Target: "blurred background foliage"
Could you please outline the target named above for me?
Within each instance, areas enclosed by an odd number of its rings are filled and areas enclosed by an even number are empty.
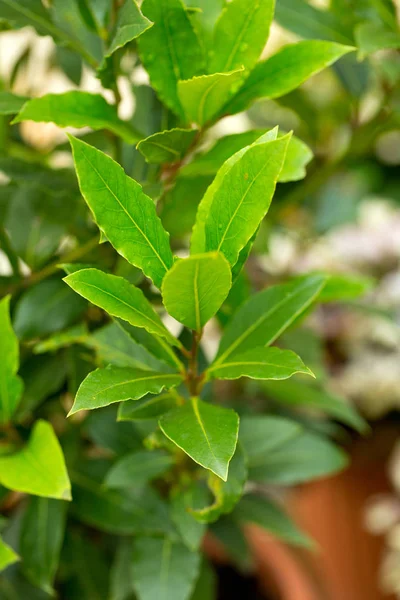
[[[219,318],[223,323],[251,290],[285,280],[291,275],[319,271],[335,274],[324,304],[295,330],[285,335],[281,343],[297,351],[318,376],[313,386],[300,379],[277,384],[236,382],[234,388],[221,386],[221,397],[251,398],[252,403],[271,413],[290,415],[350,446],[352,433],[336,422],[349,402],[355,404],[374,429],[382,420],[399,425],[400,390],[400,55],[399,6],[389,0],[333,0],[329,1],[277,0],[275,24],[263,56],[268,56],[285,44],[301,39],[323,39],[356,46],[358,53],[351,53],[292,92],[276,100],[259,101],[245,113],[229,117],[208,131],[196,160],[180,170],[173,187],[167,185],[172,173],[164,171],[162,191],[156,165],[148,164],[134,146],[102,132],[85,131],[82,138],[119,159],[128,174],[144,184],[146,193],[158,201],[158,210],[176,253],[185,252],[198,203],[219,167],[236,145],[239,149],[276,124],[286,131],[291,130],[312,149],[305,179],[279,185],[269,215],[260,228],[246,271],[240,275]],[[96,229],[80,196],[64,131],[52,124],[24,122],[18,126],[11,125],[12,117],[2,110],[0,93],[0,278],[0,295],[12,294],[13,324],[22,344],[21,373],[26,386],[17,417],[22,429],[29,426],[31,415],[52,420],[70,458],[78,451],[80,434],[95,455],[107,457],[133,448],[128,425],[123,440],[107,425],[108,411],[91,415],[79,429],[67,423],[64,416],[81,381],[94,365],[108,362],[100,334],[88,334],[103,323],[102,312],[88,304],[62,283],[58,263],[83,262],[120,274],[137,284],[143,278],[139,271],[121,261],[107,241],[99,245]],[[91,67],[98,55],[95,32],[105,27],[109,2],[53,0],[59,20],[54,39],[20,21],[11,31],[7,15],[8,3],[0,0],[0,87],[23,98],[76,89],[103,93],[109,101],[114,101],[106,64],[100,81]],[[150,85],[133,46],[125,47],[118,76],[119,113],[146,136],[174,125],[175,117],[161,105]],[[73,523],[64,548],[68,598],[103,598],[109,552]],[[370,503],[365,522],[374,532],[387,534],[387,549],[382,563],[381,584],[386,591],[400,593],[400,453],[395,450],[389,463],[394,493]],[[193,19],[210,32],[224,0],[187,0]],[[15,575],[20,598],[39,599],[44,596]],[[96,573],[96,592],[91,596],[81,589],[89,572]],[[208,330],[206,352],[212,352],[217,342],[217,332]],[[303,464],[288,483],[301,482]],[[85,578],[79,571],[79,557],[85,557]],[[11,540],[20,525],[17,518],[8,535]],[[84,61],[73,49],[88,48]],[[125,556],[121,548],[115,568],[120,568]],[[85,512],[84,496],[75,510]],[[7,497],[6,511],[12,509],[13,499]],[[156,292],[143,282],[149,297]],[[348,422],[362,429],[362,422]]]

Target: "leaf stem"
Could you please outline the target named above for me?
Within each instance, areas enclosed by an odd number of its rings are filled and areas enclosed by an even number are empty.
[[[199,384],[203,377],[198,375],[198,354],[199,346],[202,334],[202,331],[198,332],[194,330],[192,332],[192,347],[190,353],[186,381],[189,392],[192,396],[197,396],[201,388],[199,388]]]

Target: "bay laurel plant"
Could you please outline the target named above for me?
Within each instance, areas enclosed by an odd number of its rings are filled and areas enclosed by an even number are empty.
[[[273,380],[314,376],[299,356],[280,342],[280,336],[308,315],[318,302],[340,297],[341,282],[316,272],[255,291],[243,286],[243,273],[261,224],[267,214],[277,186],[302,179],[313,153],[302,140],[276,127],[223,136],[215,142],[215,127],[222,118],[245,111],[260,98],[280,98],[354,49],[351,45],[310,39],[285,46],[267,58],[260,60],[274,16],[274,0],[183,3],[179,0],[110,1],[0,0],[0,17],[6,28],[34,27],[39,36],[52,36],[56,45],[56,62],[72,81],[79,82],[82,65],[96,74],[109,98],[80,89],[32,98],[18,96],[8,89],[0,93],[0,107],[5,133],[0,166],[7,179],[1,190],[1,246],[12,271],[1,279],[0,326],[0,422],[1,426],[0,495],[6,518],[0,550],[0,597],[47,598],[56,592],[67,599],[211,600],[216,597],[215,574],[201,547],[206,533],[217,536],[240,567],[248,565],[249,557],[242,526],[252,521],[288,543],[305,546],[312,544],[271,497],[270,490],[340,470],[346,463],[345,454],[316,427],[289,415],[268,415],[254,399],[248,380],[264,385]],[[71,166],[57,169],[56,151],[70,152],[66,143],[45,155],[23,143],[23,122],[46,122],[70,129]],[[334,398],[322,405],[316,394],[309,403],[359,430],[364,424],[351,408]],[[137,106],[132,120],[121,120],[118,110],[123,99],[121,79],[131,83]],[[302,379],[293,379],[295,401],[301,404]],[[137,72],[147,73],[150,85],[134,83]]]

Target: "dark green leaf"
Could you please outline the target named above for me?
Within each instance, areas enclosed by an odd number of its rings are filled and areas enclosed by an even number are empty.
[[[161,450],[146,451],[142,450],[124,456],[116,462],[107,474],[105,481],[106,487],[116,489],[133,487],[137,488],[161,476],[174,464],[174,460],[172,456]]]
[[[237,414],[232,410],[206,403],[194,397],[183,406],[163,415],[160,419],[159,423],[162,430],[165,435],[192,458],[197,463],[213,472],[225,481],[227,480],[229,463],[235,451],[237,440],[239,421]]]
[[[240,429],[240,441],[244,448],[250,467],[263,461],[265,457],[291,440],[296,438],[302,431],[302,427],[297,422],[280,417],[260,415],[254,416],[245,415],[241,418]]]
[[[0,93],[0,115],[9,115],[18,113],[22,107],[28,99],[28,98],[16,95],[10,92],[2,91]]]
[[[176,406],[176,396],[172,393],[164,393],[156,396],[147,396],[141,400],[133,401],[129,400],[121,404],[118,411],[118,421],[140,421],[153,419],[158,417]]]
[[[135,590],[140,600],[179,600],[187,600],[192,592],[196,578],[198,574],[200,565],[200,554],[188,551],[187,547],[180,543],[172,541],[168,538],[141,538],[135,539],[133,557],[133,581]]]
[[[203,555],[203,558],[200,569],[200,573],[194,590],[192,596],[191,594],[190,600],[217,600],[217,576],[215,572],[209,562],[208,562]]]
[[[189,486],[183,488],[177,487],[172,493],[170,501],[171,509],[171,517],[178,530],[185,544],[192,551],[198,550],[205,532],[205,525],[197,520],[190,512],[201,509],[207,505],[209,494],[203,485],[199,482],[192,481]]]

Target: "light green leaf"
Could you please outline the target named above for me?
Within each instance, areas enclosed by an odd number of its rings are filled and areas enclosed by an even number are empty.
[[[216,359],[213,364],[214,368],[228,361],[228,357],[232,357],[258,346],[268,346],[280,336],[316,299],[323,288],[326,280],[324,276],[316,275],[283,284],[270,287],[252,296],[239,308],[226,328],[221,340]]]
[[[145,347],[135,342],[126,330],[117,322],[111,323],[89,335],[83,341],[84,345],[95,350],[99,366],[104,366],[111,364],[121,367],[132,367],[141,369],[160,370],[165,370],[170,371],[170,368],[147,351]]]
[[[186,546],[193,551],[198,550],[205,533],[205,525],[194,518],[192,511],[201,509],[206,506],[209,499],[209,493],[202,483],[197,481],[191,481],[189,486],[183,488],[179,487],[173,490],[170,500],[171,512],[171,517],[179,532]]]
[[[98,460],[92,460],[80,461],[76,469],[71,471],[71,478],[73,485],[73,493],[74,501],[71,506],[75,516],[82,522],[101,531],[118,535],[129,535],[141,533],[165,533],[172,534],[173,530],[167,507],[155,491],[148,487],[141,487],[137,489],[130,489],[112,490],[105,487],[103,482],[110,465],[108,461]]]
[[[186,129],[177,128],[156,133],[140,141],[137,148],[143,155],[148,163],[172,163],[179,162],[189,149],[198,132],[196,129]]]
[[[346,301],[354,299],[365,294],[373,288],[374,282],[372,278],[354,274],[338,273],[329,276],[319,298],[319,302],[325,302]]]
[[[240,69],[225,73],[216,73],[208,75],[202,75],[178,82],[178,96],[184,111],[187,120],[200,126],[211,121],[218,116],[224,106],[239,88],[244,78],[244,70]]]
[[[333,41],[346,44],[352,42],[352,33],[351,28],[345,27],[343,15],[338,16],[331,10],[320,9],[309,3],[305,0],[279,0],[276,4],[275,19],[280,26],[294,33],[301,38]],[[349,19],[350,24],[353,20]]]
[[[2,91],[0,93],[0,115],[9,115],[18,113],[22,107],[29,98],[16,95],[10,92]]]
[[[65,526],[67,504],[59,500],[31,497],[28,507],[23,519],[20,541],[20,550],[22,561],[22,570],[29,581],[51,595],[54,593],[53,585],[63,541]]]
[[[153,371],[110,366],[105,369],[98,369],[89,374],[78,389],[74,404],[69,414],[69,416],[81,410],[88,410],[106,406],[112,403],[132,399],[140,399],[148,393],[154,394],[158,394],[165,388],[170,388],[179,384],[182,380],[182,376],[178,374],[158,373]]]
[[[0,536],[0,572],[7,568],[10,565],[20,560],[19,556],[15,553],[13,549],[4,542]]]
[[[284,47],[274,55],[266,60],[258,63],[242,87],[236,95],[225,107],[225,112],[232,114],[245,110],[253,101],[263,98],[274,98],[282,96],[296,88],[313,75],[332,64],[342,56],[354,50],[353,47],[326,41],[312,40],[307,40],[292,44]]]
[[[104,484],[109,488],[118,488],[139,487],[161,476],[174,464],[174,460],[172,456],[161,450],[146,451],[144,450],[125,455],[115,463],[107,474]]]
[[[140,58],[149,75],[153,87],[163,102],[175,113],[182,117],[182,110],[177,93],[177,84],[179,80],[188,79],[195,75],[204,72],[204,55],[192,23],[181,0],[145,0],[142,5],[142,12],[155,24],[141,36],[138,41]]]
[[[230,513],[241,497],[246,483],[248,474],[247,465],[247,459],[240,444],[238,444],[234,455],[230,463],[228,478],[226,482],[222,481],[213,474],[209,474],[208,485],[215,498],[214,503],[211,505],[199,510],[191,510],[192,514],[202,523],[209,523],[214,522],[223,514]]]
[[[275,537],[296,546],[304,546],[309,548],[315,546],[311,539],[300,531],[292,521],[277,505],[267,498],[250,494],[243,497],[235,509],[232,516],[241,523],[254,523],[266,530]]]
[[[163,277],[173,263],[172,252],[169,243],[169,237],[163,228],[152,200],[144,194],[141,186],[135,181],[127,176],[120,165],[98,150],[75,138],[70,138],[81,192],[94,215],[95,221],[117,251],[132,264],[138,267],[160,287]]]
[[[46,497],[67,500],[71,500],[70,484],[61,448],[58,440],[51,425],[45,421],[39,420],[35,424],[28,443],[20,450],[14,454],[6,456],[0,456],[0,484],[12,490],[25,493]]]
[[[359,415],[354,407],[344,398],[332,394],[322,389],[308,385],[299,381],[290,381],[278,383],[270,382],[263,384],[263,389],[277,401],[289,406],[309,408],[319,411],[330,416],[364,434],[368,429],[368,425],[364,419]]]
[[[282,183],[301,180],[306,176],[306,170],[305,168],[313,158],[313,154],[310,148],[305,143],[295,136],[292,136],[289,142],[283,166],[278,181]]]
[[[164,278],[162,288],[163,302],[169,314],[189,328],[200,332],[205,324],[214,316],[228,295],[231,285],[231,272],[229,264],[221,253],[217,252],[192,256],[186,259],[178,260]]]
[[[193,589],[200,565],[200,555],[189,551],[185,545],[167,538],[138,537],[134,542],[132,574],[134,587],[139,600],[187,600]]]
[[[89,127],[94,130],[106,129],[120,136],[128,143],[137,143],[141,136],[131,128],[129,124],[119,119],[115,106],[109,105],[102,95],[79,91],[72,91],[61,94],[49,94],[27,101],[12,123],[17,123],[29,120],[37,122],[52,122],[61,127],[74,127],[78,128]]]
[[[149,396],[137,401],[133,401],[129,400],[119,405],[118,414],[118,421],[135,421],[150,420],[158,417],[176,406],[176,396],[172,393],[164,393],[157,396]]]
[[[164,337],[171,343],[177,345],[178,343],[165,327],[157,314],[140,289],[130,284],[124,278],[105,273],[93,268],[78,271],[67,276],[63,279],[74,291],[112,315],[120,318],[137,327],[142,327],[151,333]]]
[[[224,72],[244,66],[247,70],[251,70],[255,65],[268,39],[270,27],[274,13],[275,0],[232,0],[221,13],[215,27],[213,43],[210,59],[209,72]]]
[[[238,415],[232,410],[206,403],[195,397],[183,406],[164,414],[159,421],[160,427],[165,435],[192,458],[197,463],[213,472],[225,481],[227,480],[229,464],[236,447],[239,423]]]
[[[9,422],[17,407],[23,391],[23,383],[21,378],[16,375],[19,367],[19,345],[18,340],[12,328],[9,311],[10,299],[10,295],[0,300],[0,354],[2,358],[0,361],[0,423],[5,424]]]
[[[213,183],[208,189],[200,205],[192,238],[191,254],[215,250],[222,252],[232,266],[236,264],[240,252],[248,242],[267,213],[284,160],[290,136],[268,141],[277,131],[273,130],[266,134],[265,143],[262,139],[231,157],[220,169]]]
[[[383,49],[395,49],[400,48],[400,33],[397,31],[393,31],[385,27],[379,23],[365,22],[356,26],[355,31],[355,38],[357,46],[359,49],[358,56],[362,59],[366,57],[367,55]]]
[[[111,41],[105,57],[109,57],[117,50],[123,47],[128,43],[137,38],[148,29],[152,26],[152,23],[144,16],[136,3],[136,0],[126,0],[121,9],[119,10],[115,33]]]
[[[237,379],[241,377],[248,377],[254,379],[273,379],[277,380],[286,379],[297,373],[301,373],[309,375],[313,375],[309,368],[305,366],[302,360],[293,352],[289,350],[282,350],[278,348],[261,346],[247,350],[246,352],[240,354],[236,354],[222,363],[211,366],[207,371],[208,378],[215,379]]]

